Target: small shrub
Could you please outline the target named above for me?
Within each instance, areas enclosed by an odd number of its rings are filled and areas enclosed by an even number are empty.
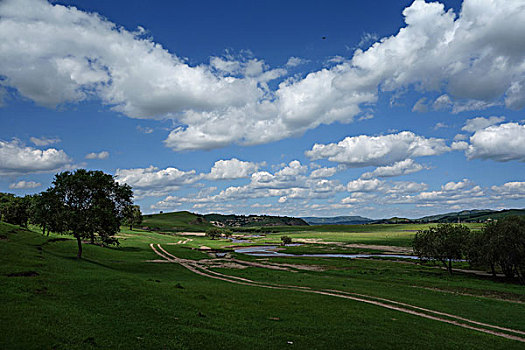
[[[280,244],[285,245],[290,244],[292,243],[292,239],[288,236],[281,236],[281,239],[282,243]]]

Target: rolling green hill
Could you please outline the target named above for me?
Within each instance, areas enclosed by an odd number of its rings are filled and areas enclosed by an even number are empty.
[[[152,231],[156,231],[175,232],[179,231],[196,232],[202,232],[213,226],[220,226],[236,228],[240,228],[286,226],[309,226],[304,220],[298,218],[262,215],[251,215],[247,216],[241,215],[230,215],[214,214],[200,215],[186,211],[144,215],[143,222],[140,226],[144,229]]]
[[[187,211],[183,211],[177,212],[144,215],[143,218],[142,228],[153,231],[166,231],[171,232],[182,231],[195,232],[204,231],[212,226],[202,215],[198,215]]]
[[[208,214],[203,216],[210,222],[220,223],[229,227],[249,227],[272,226],[308,226],[308,223],[299,218],[275,216],[263,215],[251,215],[247,216],[243,215],[232,215],[212,214]]]

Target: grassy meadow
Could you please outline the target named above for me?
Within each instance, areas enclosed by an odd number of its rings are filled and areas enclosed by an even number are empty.
[[[2,287],[0,298],[0,349],[280,349],[285,348],[312,349],[396,349],[400,348],[413,349],[519,349],[524,347],[521,342],[357,301],[297,291],[262,288],[255,286],[234,284],[196,274],[179,264],[167,262],[154,253],[149,244],[161,244],[166,251],[180,258],[196,260],[212,259],[213,255],[197,249],[204,246],[219,250],[231,250],[232,243],[225,239],[212,240],[201,236],[180,236],[173,232],[165,234],[122,228],[119,247],[109,248],[85,244],[83,259],[76,259],[76,242],[69,236],[52,235],[45,237],[38,232],[0,223],[0,283]],[[308,267],[313,269],[291,268],[279,270],[258,267],[230,268],[226,266],[209,268],[214,272],[274,285],[281,284],[325,290],[329,289],[387,299],[525,332],[525,287],[467,273],[450,274],[432,265],[423,266],[414,262],[368,259],[286,257],[258,258],[230,252],[232,258],[247,262]],[[286,248],[296,252],[332,250],[354,252],[340,244],[377,244],[408,247],[418,225],[363,225],[326,230],[314,225],[312,229],[283,231],[259,237],[245,237],[251,241],[236,245],[276,244],[284,233],[294,239],[316,239],[319,243]],[[351,248],[355,251],[371,251],[364,248]]]

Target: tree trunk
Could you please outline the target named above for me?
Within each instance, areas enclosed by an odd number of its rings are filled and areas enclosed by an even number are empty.
[[[441,261],[443,265],[447,270],[448,272],[448,268],[446,260],[439,259],[441,260],[439,261]]]
[[[520,284],[525,284],[525,275],[524,277],[523,273],[520,268],[516,267],[516,271]]]
[[[75,236],[77,240],[78,249],[77,258],[80,259],[81,259],[82,253],[82,246],[81,237],[79,235],[75,235]]]
[[[42,235],[45,235],[46,228],[46,224],[44,223],[42,227]]]
[[[134,225],[130,224],[130,228],[129,228],[131,232],[133,230],[133,226]]]
[[[452,274],[453,272],[452,269],[452,261],[450,258],[448,261],[448,270],[449,274],[453,275]]]
[[[94,233],[91,233],[90,236],[91,244],[94,244],[95,242],[95,238]]]
[[[496,277],[495,264],[493,263],[490,264],[491,268],[492,276],[495,277]]]

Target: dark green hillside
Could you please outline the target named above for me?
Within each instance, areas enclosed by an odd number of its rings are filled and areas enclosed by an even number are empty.
[[[308,226],[308,223],[303,220],[303,219],[291,217],[272,216],[264,215],[251,215],[247,216],[243,215],[232,215],[212,214],[203,215],[208,222],[217,222],[229,227],[246,227],[269,226]]]
[[[195,232],[204,231],[212,226],[202,215],[198,215],[187,211],[183,211],[179,212],[175,212],[158,214],[143,215],[143,222],[141,226],[145,229],[153,231],[170,231],[168,232],[182,231]]]
[[[309,226],[304,220],[298,218],[260,215],[262,216],[254,215],[247,216],[241,215],[230,215],[214,214],[200,215],[185,211],[177,212],[144,215],[143,218],[142,228],[147,230],[154,231],[177,232],[177,231],[200,232],[204,231],[213,226],[212,221],[216,226],[235,227],[242,227],[287,226]]]
[[[372,222],[375,224],[409,224],[414,222],[415,221],[406,218],[396,217],[391,217],[393,218],[379,220]]]

